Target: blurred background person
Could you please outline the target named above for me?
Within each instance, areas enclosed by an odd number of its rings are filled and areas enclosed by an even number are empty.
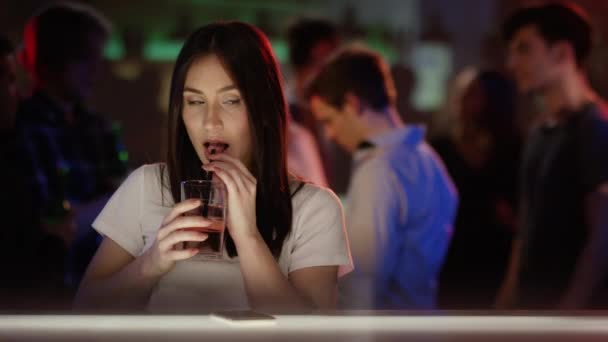
[[[584,63],[592,48],[592,28],[587,15],[582,9],[570,3],[561,3],[518,9],[504,23],[504,36],[508,46],[508,65],[514,76],[520,92],[534,94],[540,107],[540,115],[530,136],[523,156],[521,210],[521,229],[513,248],[510,270],[498,300],[498,306],[538,309],[586,309],[606,306],[606,277],[608,269],[608,152],[608,111],[604,101],[591,89],[586,76]]]
[[[304,85],[317,68],[316,63],[324,59],[337,47],[338,41],[337,30],[331,23],[318,19],[302,19],[298,20],[288,28],[287,36],[290,47],[289,57],[293,75],[290,92],[289,121],[287,134],[288,142],[288,166],[291,171],[319,185],[328,186],[324,165],[319,143],[323,144],[319,137],[314,120],[307,109],[302,103],[301,99]]]
[[[287,129],[287,164],[290,171],[301,177],[321,186],[327,187],[328,183],[325,174],[321,157],[314,136],[305,128],[299,124],[290,120]]]
[[[5,261],[2,271],[2,280],[0,284],[0,309],[51,309],[66,308],[70,298],[63,288],[64,260],[67,245],[73,239],[74,222],[70,217],[53,223],[41,222],[39,209],[35,205],[30,189],[32,180],[29,158],[22,139],[16,127],[16,114],[19,97],[17,82],[17,64],[12,43],[4,37],[0,37],[0,165],[0,178],[5,180],[0,196],[0,204],[2,220],[2,227],[0,231],[0,259]]]
[[[344,180],[344,174],[348,174],[349,168],[349,158],[326,138],[319,129],[306,103],[304,94],[307,83],[318,71],[320,66],[336,49],[339,45],[341,40],[337,27],[329,21],[320,19],[299,18],[287,28],[287,38],[289,49],[289,60],[292,74],[288,98],[290,116],[291,120],[288,135],[290,139],[288,149],[289,166],[295,171],[305,177],[309,174],[323,181],[324,185],[328,185],[336,192],[343,193],[347,184]]]
[[[424,140],[425,129],[421,126],[404,125],[396,110],[394,85],[388,66],[380,56],[366,49],[353,47],[343,50],[326,64],[312,82],[308,91],[310,106],[315,117],[324,126],[325,134],[353,155],[354,169],[347,195],[347,229],[355,268],[354,272],[343,279],[340,294],[343,307],[363,309],[430,309],[435,307],[438,275],[449,244],[450,233],[457,206],[457,192],[442,163],[433,150]]]
[[[307,84],[311,79],[319,70],[324,61],[337,49],[340,43],[340,36],[337,27],[329,21],[321,19],[317,19],[299,18],[288,27],[287,36],[289,48],[289,59],[292,75],[291,92],[289,102],[291,115],[294,121],[302,125],[312,132],[317,133],[317,125],[305,101],[305,89]]]
[[[391,75],[394,81],[397,92],[396,106],[402,120],[407,123],[412,123],[421,121],[421,114],[416,111],[412,104],[411,98],[416,85],[415,75],[410,67],[404,64],[395,64],[391,66]]]
[[[15,127],[15,116],[18,102],[17,81],[17,66],[12,42],[4,37],[0,37],[0,159],[1,163],[0,174],[5,181],[0,197],[0,206],[2,214],[2,227],[0,231],[0,255],[4,263],[0,285],[0,301],[2,308],[12,307],[18,303],[12,299],[30,279],[31,261],[34,256],[34,247],[38,243],[32,239],[30,233],[36,228],[35,213],[27,186],[27,180],[24,176],[24,150]],[[12,263],[11,260],[20,260]]]
[[[0,87],[0,127],[4,132],[9,130],[14,133],[15,118],[18,101],[17,76],[17,66],[14,51],[14,46],[10,40],[4,36],[0,36],[0,63],[1,70]],[[3,135],[3,137],[8,137],[8,135]]]
[[[476,67],[468,66],[455,73],[453,77],[446,85],[446,96],[441,106],[432,116],[430,120],[428,136],[430,140],[440,139],[444,137],[452,135],[459,119],[462,108],[462,103],[463,95],[479,72]]]
[[[460,202],[451,243],[440,275],[439,304],[440,308],[459,309],[488,309],[492,307],[507,266],[516,218],[516,192],[520,150],[522,142],[516,123],[516,89],[513,82],[497,71],[481,71],[464,91],[457,123],[449,136],[434,140],[432,145],[441,157],[459,192]]]
[[[69,246],[67,269],[64,280],[66,287],[74,289],[98,246],[98,234],[91,229],[91,224],[126,171],[119,154],[120,138],[109,123],[86,107],[86,101],[89,96],[102,60],[102,51],[110,30],[110,24],[102,15],[92,8],[85,5],[72,3],[61,3],[43,8],[29,19],[25,27],[20,61],[32,79],[34,88],[33,94],[20,103],[17,116],[18,126],[24,136],[27,152],[34,170],[32,191],[36,207],[40,209],[43,222],[54,224],[73,214],[78,228],[73,246]]]

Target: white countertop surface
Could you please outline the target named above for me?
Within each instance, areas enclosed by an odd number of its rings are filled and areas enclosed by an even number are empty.
[[[523,313],[516,316],[451,315],[401,315],[397,314],[351,315],[278,315],[274,324],[250,324],[228,323],[206,315],[0,315],[0,340],[85,340],[89,341],[108,340],[116,341],[129,340],[161,341],[165,340],[230,341],[371,341],[469,341],[473,340],[528,341],[608,341],[608,317],[594,315],[574,316],[536,316]]]

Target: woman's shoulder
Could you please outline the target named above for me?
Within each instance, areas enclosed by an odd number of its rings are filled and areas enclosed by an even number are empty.
[[[322,212],[326,210],[332,210],[341,209],[341,205],[340,200],[336,194],[330,189],[310,182],[300,181],[294,186],[292,184],[292,202],[294,214],[297,215],[303,212],[307,212],[311,211],[316,212]]]
[[[159,181],[161,176],[167,177],[166,172],[166,165],[163,163],[155,163],[151,164],[144,164],[138,167],[129,174],[128,178],[131,178],[148,183],[152,181]]]
[[[123,191],[131,192],[136,191],[140,193],[143,198],[150,199],[154,199],[155,203],[157,197],[161,197],[161,189],[164,189],[168,183],[161,180],[162,179],[168,180],[168,176],[165,164],[161,163],[155,163],[153,164],[145,164],[132,171],[122,184]]]

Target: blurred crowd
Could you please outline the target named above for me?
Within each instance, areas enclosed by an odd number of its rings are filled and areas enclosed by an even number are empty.
[[[455,102],[446,128],[430,136],[424,126],[406,120],[414,111],[409,103],[415,78],[410,67],[400,64],[391,65],[372,49],[344,40],[341,30],[329,20],[305,17],[294,22],[286,33],[289,55],[287,157],[290,171],[306,180],[331,189],[343,199],[348,239],[355,270],[339,280],[339,309],[448,309],[453,310],[530,309],[607,309],[608,242],[608,108],[588,82],[585,62],[593,47],[593,25],[584,11],[572,4],[562,3],[516,9],[502,25],[506,64],[502,68],[464,70],[454,85]],[[0,178],[5,180],[0,196],[0,259],[4,266],[0,283],[0,310],[67,310],[102,237],[90,226],[106,203],[132,169],[144,163],[165,160],[164,122],[155,105],[159,90],[150,89],[150,77],[141,69],[139,81],[116,83],[116,88],[103,86],[112,77],[104,71],[104,49],[113,27],[99,11],[82,4],[67,3],[42,8],[28,19],[19,43],[0,37]],[[133,90],[148,103],[124,103],[130,129],[126,134],[122,124],[96,112],[90,98],[112,99]],[[32,89],[16,89],[19,68],[28,75]],[[93,95],[94,84],[105,90]],[[130,159],[130,154],[149,158]]]

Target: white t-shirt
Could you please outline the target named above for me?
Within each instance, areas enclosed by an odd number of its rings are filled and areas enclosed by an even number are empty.
[[[293,271],[307,267],[335,265],[339,266],[339,277],[353,270],[345,227],[343,211],[339,200],[331,190],[311,184],[306,184],[292,197],[293,215],[292,230],[284,242],[278,263],[282,273],[286,276]],[[245,309],[249,308],[238,257],[230,259],[226,256],[220,261],[195,258],[177,262],[174,268],[162,277],[152,291],[148,306],[149,311],[186,311],[206,312],[217,310]],[[92,225],[101,234],[110,238],[135,257],[140,256],[153,245],[158,230],[164,218],[171,210],[174,204],[171,194],[167,188],[163,188],[165,197],[161,196],[160,164],[141,166],[131,174],[114,194]]]

